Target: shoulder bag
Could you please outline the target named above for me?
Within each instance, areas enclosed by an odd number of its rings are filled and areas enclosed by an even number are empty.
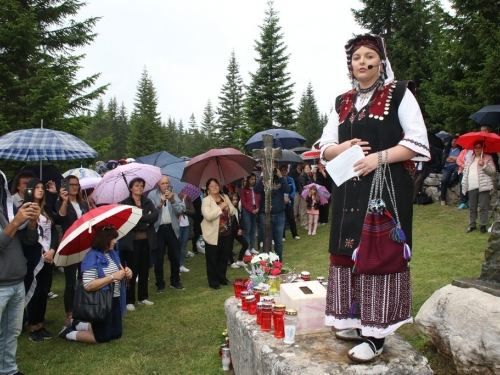
[[[386,162],[382,166],[382,152],[378,152],[378,165],[372,183],[367,211],[364,221],[359,246],[354,252],[352,257],[354,264],[352,271],[355,274],[366,274],[377,275],[398,273],[408,269],[411,256],[411,252],[409,247],[406,243],[406,239],[401,227],[396,206],[394,188],[391,174]],[[388,194],[395,212],[396,220],[391,216],[382,197],[384,185],[387,186]],[[389,182],[386,178],[386,171],[388,171]],[[385,156],[387,161],[388,154],[387,149]]]
[[[75,296],[73,310],[73,318],[87,322],[101,322],[105,320],[111,311],[112,307],[112,300],[114,283],[110,283],[108,290],[101,289],[91,292],[86,291],[83,285],[82,279],[77,279],[75,291]]]

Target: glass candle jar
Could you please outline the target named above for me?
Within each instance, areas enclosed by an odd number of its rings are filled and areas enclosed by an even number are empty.
[[[261,301],[267,303],[274,304],[275,302],[274,297],[272,296],[264,296],[262,297],[261,295]]]
[[[301,279],[304,281],[310,281],[310,272],[306,271],[302,271],[301,274]]]
[[[273,319],[274,333],[274,337],[279,338],[284,338],[285,336],[284,329],[284,325],[285,305],[279,304],[275,304],[273,310]]]
[[[262,314],[263,302],[259,302],[256,304],[257,308],[256,321],[258,325],[261,325],[262,323]]]
[[[259,301],[260,303],[260,293],[262,289],[261,287],[255,286],[252,291],[253,295],[255,296],[257,304]]]
[[[284,330],[285,334],[284,341],[285,344],[291,344],[295,343],[295,337],[297,322],[297,311],[294,309],[288,309],[285,311],[284,322]]]
[[[264,331],[271,331],[272,310],[272,304],[268,303],[263,303],[262,310],[262,315],[261,330]]]
[[[249,291],[242,291],[240,294],[242,302],[242,311],[248,311],[248,305],[246,299],[247,296],[251,295],[251,292]]]
[[[256,315],[256,308],[257,310],[256,303],[256,299],[254,295],[252,294],[251,294],[246,297],[246,302],[248,310],[248,313],[251,315]]]
[[[234,293],[236,298],[240,299],[241,286],[243,279],[236,279],[233,283]]]
[[[270,275],[269,275],[267,279],[267,283],[270,285],[269,294],[270,295],[279,295],[280,284],[280,280],[278,276]]]
[[[318,282],[323,283],[325,280],[324,276],[318,276],[317,279]]]
[[[226,371],[230,370],[231,357],[230,354],[230,348],[228,347],[223,347],[222,350],[222,362],[223,370]]]

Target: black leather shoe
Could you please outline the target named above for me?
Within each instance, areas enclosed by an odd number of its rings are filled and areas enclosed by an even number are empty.
[[[220,286],[216,285],[218,286],[211,286],[209,287],[216,290],[220,289]]]
[[[483,234],[488,232],[487,231],[485,226],[481,226],[480,228],[480,232]]]
[[[229,285],[230,285],[230,284],[229,280],[222,280],[224,281],[220,281],[221,286],[222,285],[227,285],[225,286]]]
[[[477,229],[475,228],[477,227],[469,227],[466,232],[469,233]]]

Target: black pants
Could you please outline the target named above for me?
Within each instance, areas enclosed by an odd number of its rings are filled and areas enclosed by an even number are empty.
[[[97,343],[103,343],[108,342],[112,340],[121,338],[122,334],[122,319],[121,310],[120,297],[113,297],[112,302],[112,309],[110,313],[107,317],[103,322],[96,322],[92,323],[92,329],[95,339]],[[115,285],[112,282],[111,285]]]
[[[226,273],[228,264],[229,253],[231,252],[231,247],[232,235],[228,236],[219,236],[217,245],[212,245],[205,242],[205,247],[206,269],[209,286],[214,287],[219,286],[221,282],[227,281]]]
[[[154,270],[157,289],[165,289],[164,268],[164,259],[166,252],[170,263],[170,285],[177,285],[180,281],[180,244],[171,224],[165,224],[159,226],[157,233],[157,240],[158,247],[156,251],[156,262],[154,266]]]
[[[75,291],[77,275],[78,273],[78,278],[81,278],[80,263],[68,266],[64,268],[65,281],[64,300],[64,306],[66,312],[73,312],[73,307],[75,295]]]
[[[234,242],[235,240],[239,242],[242,246],[239,252],[238,259],[240,261],[242,261],[245,253],[249,248],[249,244],[248,242],[243,235],[237,235],[237,231],[236,233],[233,233],[232,238],[231,245],[231,249],[234,249]],[[234,262],[232,251],[230,251],[229,254],[229,258],[232,264],[233,261]]]
[[[321,223],[328,224],[329,210],[330,203],[328,202],[327,204],[321,205],[320,204],[319,211],[319,216],[318,220],[320,224]]]
[[[37,283],[35,290],[27,306],[28,320],[28,324],[33,326],[44,322],[47,304],[48,296],[52,282],[52,265],[45,263],[41,270],[38,273],[36,277]],[[30,285],[25,285],[27,293],[31,285],[31,282]],[[32,269],[27,272],[33,272]]]
[[[138,291],[137,295],[139,302],[148,299],[148,279],[149,273],[150,251],[148,241],[147,239],[141,239],[139,240],[134,240],[133,245],[133,251],[121,251],[120,256],[123,263],[131,269],[133,275],[129,282],[129,287],[126,294],[126,304],[135,304],[135,294],[136,278],[138,275]]]
[[[292,237],[294,237],[298,236],[297,230],[294,213],[293,209],[293,205],[287,204],[284,211],[285,213],[285,218],[287,223],[288,223]],[[285,231],[284,229],[283,238],[285,238]]]

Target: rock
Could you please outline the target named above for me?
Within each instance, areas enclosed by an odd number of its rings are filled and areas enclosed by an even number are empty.
[[[442,354],[453,360],[457,370],[460,374],[489,375],[500,374],[500,298],[496,297],[473,288],[465,289],[449,285],[435,292],[422,306],[415,319],[416,323],[423,332],[427,336]]]
[[[424,180],[423,185],[426,186],[440,186],[441,184],[441,174],[431,173],[430,173],[428,177],[425,179]]]
[[[481,280],[491,282],[500,285],[500,221],[494,221],[488,241],[487,247],[485,251],[485,261],[482,266],[482,269],[480,278]]]
[[[437,187],[433,186],[430,186],[426,188],[425,189],[426,194],[432,197],[434,203],[439,203],[440,201],[440,192]]]
[[[357,343],[348,343],[336,339],[333,332],[309,334],[297,336],[295,344],[291,345],[284,344],[282,339],[275,339],[272,332],[262,332],[256,322],[256,317],[240,310],[237,306],[237,299],[231,297],[225,301],[225,307],[232,360],[235,374],[242,375],[354,375],[368,374],[375,375],[387,374],[394,375],[412,374],[427,375],[433,374],[426,358],[397,334],[392,335],[387,338],[383,353],[373,361],[367,364],[357,364],[347,358],[347,351]]]

